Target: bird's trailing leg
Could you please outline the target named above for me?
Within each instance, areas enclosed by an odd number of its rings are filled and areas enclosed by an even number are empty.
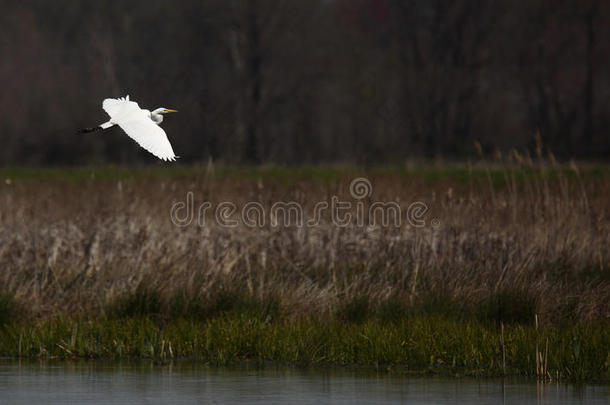
[[[94,132],[99,130],[103,130],[104,129],[100,126],[95,127],[85,128],[78,130],[78,133],[87,133]]]
[[[107,129],[115,125],[115,124],[109,121],[95,127],[85,128],[78,131],[78,133],[88,133]]]

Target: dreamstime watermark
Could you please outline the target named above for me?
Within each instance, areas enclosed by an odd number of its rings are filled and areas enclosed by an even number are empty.
[[[267,207],[256,201],[251,201],[239,206],[233,202],[225,201],[214,204],[208,201],[202,202],[195,208],[194,193],[190,190],[186,195],[186,201],[179,201],[173,204],[170,210],[170,219],[175,226],[186,227],[195,224],[204,228],[211,218],[218,226],[231,228],[241,225],[252,228],[269,226],[274,227],[315,227],[327,222],[339,227],[357,226],[362,227],[400,227],[405,223],[413,227],[419,228],[427,226],[426,217],[429,209],[425,203],[420,201],[411,202],[405,209],[396,201],[370,201],[373,188],[369,179],[359,177],[351,181],[349,191],[352,200],[342,200],[336,195],[331,197],[329,201],[317,201],[307,216],[302,204],[295,201],[277,201]],[[438,219],[432,219],[429,224],[436,228],[439,224]]]

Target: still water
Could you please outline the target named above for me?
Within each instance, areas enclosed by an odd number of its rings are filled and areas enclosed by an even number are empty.
[[[120,362],[24,363],[0,360],[0,404],[230,404],[234,403],[255,404],[277,404],[281,403],[300,404],[385,404],[394,403],[417,404],[606,404],[610,404],[610,387],[606,385],[591,385],[581,386],[550,384],[541,385],[517,380],[461,379],[401,377],[341,370],[304,371],[291,369],[216,369],[190,363],[178,363],[158,367],[150,362],[124,363]]]

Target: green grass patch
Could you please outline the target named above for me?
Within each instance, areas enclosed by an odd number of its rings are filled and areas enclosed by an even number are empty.
[[[401,373],[430,373],[454,375],[503,376],[500,328],[488,323],[427,315],[409,317],[397,322],[385,322],[375,319],[358,322],[346,322],[342,320],[318,320],[307,318],[296,320],[271,320],[232,312],[202,321],[179,319],[162,324],[148,317],[113,319],[76,320],[62,317],[29,324],[10,323],[0,330],[0,356],[38,358],[152,358],[159,361],[187,358],[215,365],[230,365],[246,361],[261,365],[271,362],[296,366],[312,366],[343,365],[371,367]],[[608,380],[610,376],[610,323],[600,323],[595,325],[583,324],[536,330],[534,326],[509,325],[504,328],[506,374],[535,378],[535,342],[548,342],[548,371],[554,378],[574,380]]]
[[[610,322],[600,320],[592,324],[574,321],[535,326],[533,318],[537,301],[526,291],[508,288],[491,294],[480,302],[469,305],[440,292],[430,292],[411,303],[397,297],[376,303],[362,295],[339,302],[331,316],[309,313],[299,317],[284,317],[279,301],[273,297],[258,297],[221,287],[213,295],[192,297],[185,293],[167,297],[153,288],[142,284],[135,291],[120,296],[108,304],[101,315],[85,318],[58,316],[44,320],[18,316],[16,301],[8,296],[0,296],[0,356],[30,358],[151,359],[162,362],[178,359],[189,359],[223,367],[249,361],[258,366],[272,363],[303,367],[316,366],[362,366],[399,373],[486,376],[510,375],[536,378],[536,346],[548,356],[547,372],[552,378],[577,381],[610,380]],[[503,351],[506,362],[502,365]]]
[[[0,169],[0,178],[4,181],[55,181],[71,183],[102,182],[125,180],[158,179],[197,179],[208,175],[221,179],[264,180],[273,181],[283,184],[290,184],[299,181],[316,181],[327,183],[338,179],[363,175],[370,176],[395,176],[406,179],[418,179],[430,184],[452,181],[466,185],[482,180],[488,186],[490,179],[493,187],[503,187],[511,177],[517,185],[536,179],[555,180],[559,178],[565,178],[570,181],[577,180],[579,176],[583,179],[610,179],[610,167],[602,166],[589,166],[581,168],[578,175],[573,169],[565,167],[527,168],[511,167],[469,168],[462,164],[453,166],[437,167],[426,165],[410,168],[399,166],[375,167],[340,166],[300,166],[296,167],[269,165],[252,167],[244,166],[192,166],[174,165],[170,167],[160,165],[156,166],[127,167],[115,166],[83,167],[48,167],[44,168],[10,167]]]
[[[139,167],[119,167],[115,166],[95,167],[83,167],[5,168],[0,169],[0,179],[7,181],[45,182],[50,181],[79,184],[89,182],[103,182],[140,180],[175,179],[198,179],[204,177],[212,177],[222,179],[258,180],[259,179],[276,181],[282,184],[288,184],[295,181],[306,180],[327,182],[341,177],[352,172],[357,172],[355,168],[314,166],[297,167],[291,168],[271,165],[256,167],[221,166],[210,168],[203,166],[189,166],[175,165],[170,167],[161,166]]]

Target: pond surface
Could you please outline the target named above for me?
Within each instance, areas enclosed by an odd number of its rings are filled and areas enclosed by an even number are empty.
[[[43,363],[0,361],[0,404],[231,404],[235,403],[256,404],[277,404],[281,403],[300,404],[385,404],[394,403],[419,404],[610,404],[610,385],[595,385],[539,384],[517,380],[471,379],[467,378],[401,377],[337,369],[309,371],[290,369],[259,369],[245,368],[217,369],[191,363],[177,363],[161,366],[148,362],[47,362]]]

